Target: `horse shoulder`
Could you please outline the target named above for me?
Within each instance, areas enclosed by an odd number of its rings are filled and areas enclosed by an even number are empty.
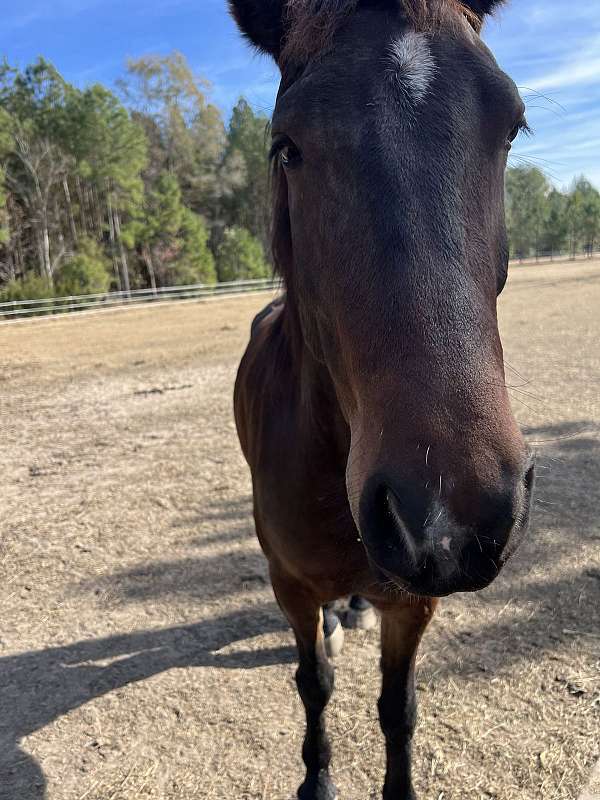
[[[260,437],[261,421],[274,391],[281,386],[280,373],[286,366],[284,335],[280,325],[285,302],[279,298],[269,304],[257,314],[252,323],[250,339],[238,369],[234,393],[234,408],[235,418],[242,449],[247,460],[252,467],[254,444]]]

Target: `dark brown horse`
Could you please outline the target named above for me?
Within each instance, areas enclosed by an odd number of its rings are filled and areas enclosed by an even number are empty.
[[[298,796],[304,800],[328,800],[336,795],[329,773],[330,751],[323,715],[333,687],[333,671],[324,649],[322,606],[344,595],[362,594],[380,610],[383,684],[378,713],[388,749],[384,800],[413,800],[409,754],[415,722],[414,666],[417,647],[440,596],[487,587],[515,550],[526,530],[533,479],[532,460],[510,409],[496,314],[497,298],[506,280],[508,261],[503,202],[503,179],[510,143],[525,124],[523,104],[512,81],[502,72],[478,35],[484,17],[496,3],[486,0],[231,0],[232,11],[247,38],[278,61],[282,79],[272,124],[274,187],[273,254],[288,293],[257,317],[239,372],[234,399],[241,445],[252,470],[257,534],[268,560],[275,595],[295,634],[299,653],[297,685],[307,713],[303,753],[307,774]]]

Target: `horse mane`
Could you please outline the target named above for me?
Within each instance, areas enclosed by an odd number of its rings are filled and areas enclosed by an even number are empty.
[[[280,63],[305,63],[326,50],[337,30],[346,18],[359,8],[361,0],[288,0],[285,15],[285,36]],[[466,18],[475,31],[480,32],[482,21],[477,14],[459,0],[379,0],[381,5],[395,7],[404,14],[413,29],[424,32],[433,32],[445,25],[456,25],[457,21]]]

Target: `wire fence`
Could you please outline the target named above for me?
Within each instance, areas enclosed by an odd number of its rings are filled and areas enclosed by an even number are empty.
[[[281,287],[280,279],[266,278],[262,279],[221,283],[213,285],[200,284],[133,290],[127,293],[122,291],[87,295],[25,300],[16,300],[0,302],[0,323],[31,318],[44,317],[89,311],[100,311],[116,308],[136,307],[147,304],[188,300],[202,300],[263,291],[276,291]]]
[[[556,251],[545,249],[537,251],[533,255],[521,256],[515,256],[511,258],[511,264],[528,264],[552,262],[558,262],[579,261],[600,258],[600,249],[587,248],[575,252],[562,250]]]
[[[0,324],[11,321],[76,313],[87,311],[101,311],[113,308],[132,308],[151,303],[190,300],[204,300],[262,291],[278,291],[281,287],[280,279],[266,278],[260,279],[220,283],[212,285],[199,284],[132,290],[127,293],[122,291],[87,295],[25,300],[15,300],[0,302]],[[579,261],[600,257],[600,248],[578,253],[541,251],[532,256],[512,259],[512,265],[525,265],[538,263]]]

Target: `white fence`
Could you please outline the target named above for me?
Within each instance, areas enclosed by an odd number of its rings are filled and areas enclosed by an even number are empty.
[[[280,279],[266,278],[264,279],[239,281],[210,285],[202,284],[133,290],[128,293],[120,292],[30,300],[0,302],[0,323],[30,318],[54,316],[72,312],[99,311],[115,308],[135,307],[144,304],[169,301],[217,298],[258,291],[276,291],[282,287]],[[600,250],[574,256],[562,253],[540,253],[536,256],[521,260],[511,260],[512,265],[568,261],[596,258],[600,255]]]
[[[215,284],[215,285],[198,284],[186,286],[163,287],[155,289],[132,290],[128,293],[120,292],[42,299],[0,302],[0,323],[39,316],[44,317],[91,310],[99,311],[117,307],[131,307],[158,302],[216,298],[261,291],[276,291],[281,285],[279,279],[268,278]]]
[[[523,265],[539,263],[578,261],[596,259],[600,256],[600,249],[593,248],[582,251],[578,251],[574,254],[570,251],[562,251],[542,250],[538,251],[533,255],[521,258],[517,257],[511,257],[511,265]]]

